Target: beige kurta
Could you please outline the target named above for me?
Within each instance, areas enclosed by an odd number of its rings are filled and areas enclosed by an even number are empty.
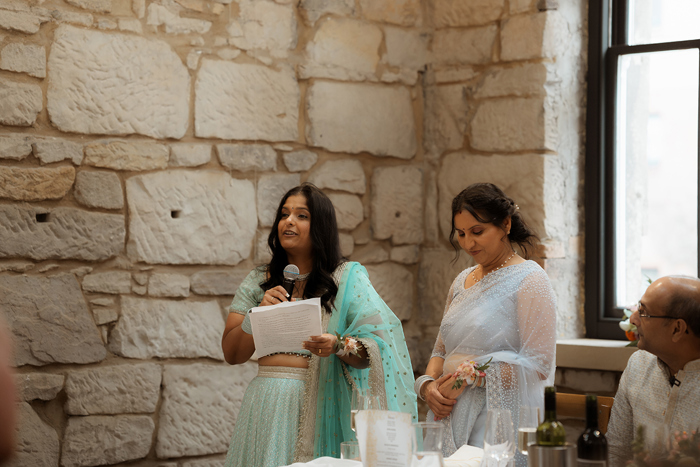
[[[691,361],[676,375],[679,385],[672,386],[669,381],[671,374],[669,367],[651,353],[639,350],[632,355],[622,376],[613,407],[606,437],[608,441],[610,461],[613,467],[624,465],[626,461],[632,458],[631,445],[639,425],[645,426],[646,430],[645,440],[651,455],[664,452],[665,444],[670,436],[677,431],[691,431],[700,429],[700,360]]]

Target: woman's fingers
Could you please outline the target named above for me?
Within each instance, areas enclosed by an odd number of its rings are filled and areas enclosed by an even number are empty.
[[[262,306],[266,306],[273,305],[281,303],[290,299],[287,295],[287,293],[282,286],[278,286],[267,290],[264,295],[263,299],[260,304]]]
[[[337,339],[336,336],[329,334],[324,334],[319,336],[311,336],[309,341],[303,342],[303,347],[315,354],[323,357],[327,357],[334,353],[335,343]]]
[[[451,412],[453,406],[451,405],[446,405],[438,403],[436,403],[431,408],[436,417],[437,420],[444,418],[446,418]]]
[[[425,398],[428,405],[433,412],[437,420],[447,417],[450,413],[454,404],[456,404],[456,400],[450,399],[443,396],[438,389],[441,384],[448,380],[451,376],[451,374],[447,374],[442,376],[435,381],[430,383],[426,391]]]
[[[448,374],[450,373],[443,375],[439,378],[436,381],[438,387],[440,385],[452,377],[452,374]]]
[[[451,373],[446,375],[444,375],[435,381],[434,390],[434,396],[437,402],[443,405],[451,407],[452,405],[456,404],[456,400],[446,397],[441,393],[439,389],[441,385],[452,377]]]
[[[430,408],[433,412],[436,418],[437,419],[441,419],[447,417],[450,413],[452,409],[452,406],[447,406],[440,404],[428,404]]]

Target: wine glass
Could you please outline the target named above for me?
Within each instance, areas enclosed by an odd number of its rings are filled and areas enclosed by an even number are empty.
[[[363,410],[386,410],[386,405],[382,399],[378,396],[364,395],[355,389],[353,389],[351,404],[351,428],[354,433],[356,429],[355,417],[358,411]]]
[[[505,409],[494,409],[488,411],[485,427],[484,440],[484,454],[482,466],[489,467],[505,467],[515,455],[514,429],[510,412]]]
[[[539,408],[531,406],[524,406],[520,408],[518,430],[518,449],[522,454],[527,455],[528,453],[528,445],[532,444],[536,444],[536,435],[537,427],[539,424]]]
[[[362,401],[363,395],[354,388],[352,393],[351,406],[351,430],[356,433],[355,421],[355,417],[358,411],[361,410]]]
[[[357,441],[346,441],[340,443],[340,458],[343,459],[355,460],[360,461],[360,454],[359,445]]]
[[[442,423],[426,422],[413,423],[412,444],[412,454],[411,467],[445,467],[442,454],[443,428]]]
[[[363,410],[386,410],[386,405],[382,398],[378,396],[364,396]]]

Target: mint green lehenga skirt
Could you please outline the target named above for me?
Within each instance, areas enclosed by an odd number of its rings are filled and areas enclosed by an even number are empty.
[[[285,466],[293,463],[294,451],[298,433],[299,419],[302,411],[307,369],[301,368],[270,366],[259,366],[257,377],[253,379],[246,390],[238,415],[226,461],[226,467],[274,467]]]

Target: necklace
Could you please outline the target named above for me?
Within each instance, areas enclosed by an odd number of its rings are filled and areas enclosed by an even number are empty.
[[[309,277],[311,273],[309,272],[310,273],[301,274],[297,275],[296,280],[301,281],[305,280]]]
[[[506,263],[516,255],[516,251],[513,251],[512,255],[507,258],[500,266],[489,272],[483,275],[481,279],[477,279],[475,275],[476,267],[472,272],[472,276],[475,283],[476,283],[482,280],[487,275],[492,273],[500,269],[505,266]],[[483,270],[483,265],[482,268]]]

